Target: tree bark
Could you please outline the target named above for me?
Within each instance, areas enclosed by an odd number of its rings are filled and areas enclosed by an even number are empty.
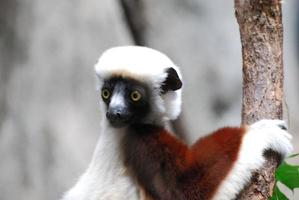
[[[242,115],[242,124],[251,124],[262,119],[282,119],[283,91],[283,45],[283,34],[281,0],[235,0],[235,13],[239,25],[241,38],[243,62],[243,92]],[[253,176],[252,180],[239,195],[236,199],[245,200],[267,200],[271,197],[275,181],[274,172],[280,162],[280,156],[273,152],[266,153],[267,161],[262,169],[258,170]]]

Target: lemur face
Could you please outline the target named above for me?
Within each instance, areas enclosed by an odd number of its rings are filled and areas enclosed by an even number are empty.
[[[131,79],[119,77],[114,77],[109,79],[105,80],[103,86],[101,90],[101,94],[102,98],[106,105],[106,116],[111,125],[112,126],[117,128],[119,127],[123,127],[128,125],[142,122],[147,116],[150,112],[151,109],[149,100],[151,95],[149,88],[144,84],[138,81]]]
[[[107,112],[107,118],[113,127],[120,127],[136,123],[149,123],[162,124],[168,120],[174,120],[179,116],[181,109],[181,100],[182,86],[181,75],[179,69],[165,54],[150,48],[137,46],[123,46],[121,47],[116,47],[106,50],[100,57],[95,67],[96,74],[98,78],[98,88],[101,89],[102,97],[106,105],[105,111]]]

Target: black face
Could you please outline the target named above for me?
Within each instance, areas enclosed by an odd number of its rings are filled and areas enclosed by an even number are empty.
[[[119,77],[114,77],[110,79],[105,80],[101,91],[101,95],[103,100],[107,106],[106,116],[108,120],[113,127],[123,127],[128,125],[142,122],[147,116],[150,112],[150,105],[149,100],[151,95],[149,89],[143,84],[135,80],[131,79],[126,79]]]

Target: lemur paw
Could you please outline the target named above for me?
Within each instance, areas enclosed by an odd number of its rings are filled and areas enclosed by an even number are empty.
[[[293,147],[290,141],[291,141],[292,137],[287,131],[287,127],[286,123],[282,120],[269,120],[265,119],[257,122],[249,126],[248,134],[250,134],[255,137],[253,138],[257,141],[253,142],[253,147],[251,148],[256,148],[263,147],[263,150],[271,149],[277,152],[281,155],[283,159],[289,155],[292,151]],[[257,145],[261,145],[262,146],[257,146]]]

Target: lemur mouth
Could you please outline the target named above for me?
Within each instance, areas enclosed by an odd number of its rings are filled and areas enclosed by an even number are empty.
[[[115,128],[122,128],[129,125],[130,124],[126,121],[112,121],[108,120],[111,126]]]

